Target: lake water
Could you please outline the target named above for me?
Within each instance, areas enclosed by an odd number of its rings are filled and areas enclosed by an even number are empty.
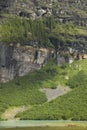
[[[28,120],[12,120],[8,121],[0,121],[0,130],[87,130],[87,122],[81,122],[77,121],[79,122],[65,121],[46,121],[48,120],[42,121],[37,121],[39,120],[35,121],[33,120],[34,121],[30,120],[32,121]],[[75,126],[68,126],[71,124],[75,124]],[[79,126],[80,124],[80,128]]]

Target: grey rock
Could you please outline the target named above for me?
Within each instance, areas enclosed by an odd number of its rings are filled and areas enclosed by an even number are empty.
[[[46,64],[49,58],[49,55],[51,55],[51,51],[47,49],[41,48],[36,48],[29,46],[23,46],[11,47],[7,45],[0,45],[0,81],[2,82],[6,82],[13,79],[14,78],[16,78],[20,76],[24,76],[25,75],[31,71],[34,71],[39,69]]]

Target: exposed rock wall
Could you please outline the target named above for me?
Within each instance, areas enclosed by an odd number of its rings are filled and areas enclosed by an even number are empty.
[[[52,55],[53,51],[48,49],[42,48],[35,48],[28,46],[22,46],[16,47],[5,45],[0,45],[0,81],[2,82],[6,82],[10,80],[19,76],[21,76],[25,75],[31,71],[37,70],[39,69],[46,64],[48,60]]]
[[[60,66],[64,64],[65,63],[71,63],[75,60],[78,60],[87,59],[87,44],[85,43],[86,44],[82,44],[78,43],[80,44],[74,44],[70,45],[72,44],[66,46],[66,47],[63,48],[63,46],[60,46],[60,43],[59,46],[57,46],[55,50],[56,50],[56,61],[58,66]]]
[[[25,75],[31,71],[37,70],[44,66],[51,57],[52,57],[56,58],[56,62],[58,66],[59,66],[67,62],[67,63],[71,63],[75,60],[87,59],[87,48],[85,45],[83,49],[82,50],[82,46],[78,48],[74,47],[67,47],[66,50],[62,50],[62,48],[58,49],[60,50],[55,51],[52,49],[40,48],[29,46],[21,46],[19,45],[14,47],[11,43],[10,45],[3,44],[1,45],[0,46],[0,82],[6,82],[20,76],[24,76]]]

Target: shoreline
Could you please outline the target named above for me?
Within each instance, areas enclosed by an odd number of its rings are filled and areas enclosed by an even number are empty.
[[[87,129],[87,121],[77,121],[63,120],[9,120],[7,121],[0,121],[0,129],[3,128],[15,128],[30,127],[86,127]]]

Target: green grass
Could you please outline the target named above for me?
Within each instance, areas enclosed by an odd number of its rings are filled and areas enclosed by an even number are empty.
[[[80,35],[87,36],[86,31],[87,33],[87,30],[83,27],[71,24],[64,24],[58,23],[60,24],[57,24],[55,29],[53,31],[54,33],[58,32],[58,33],[72,36],[77,36],[75,35],[79,36]]]
[[[83,61],[78,61],[66,67],[64,70],[66,72],[67,69],[67,75],[71,77],[70,78],[69,81],[67,81],[65,81],[65,84],[68,84],[70,85],[71,88],[75,88],[72,91],[67,94],[63,96],[59,97],[56,99],[48,103],[43,104],[38,106],[35,106],[31,109],[17,115],[22,119],[38,119],[42,120],[47,119],[52,120],[50,119],[57,120],[62,120],[60,119],[69,120],[87,120],[87,88],[87,70],[86,68],[87,64],[87,60],[81,60]],[[71,84],[69,84],[71,82],[72,80]],[[74,77],[74,81],[73,79]],[[37,109],[37,113],[36,111]],[[81,69],[83,70],[80,70]],[[61,80],[60,81],[61,83]]]
[[[33,119],[38,120],[36,119],[41,120],[42,118],[42,120],[46,119],[51,120],[62,120],[60,119],[69,120],[87,120],[87,108],[86,110],[87,106],[87,86],[83,87],[79,87],[75,89],[71,92],[63,96],[59,97],[53,101],[52,101],[48,103],[46,103],[40,106],[37,106],[27,111],[17,115],[22,119]]]
[[[81,93],[81,90],[84,94],[83,87],[86,93],[87,89],[86,91],[87,78],[87,60],[82,60],[84,61],[79,61],[75,62],[70,65],[64,65],[60,67],[58,67],[51,61],[43,68],[37,72],[31,73],[26,76],[19,78],[16,79],[4,84],[0,84],[0,116],[7,108],[11,106],[32,105],[38,105],[34,108],[40,109],[40,107],[42,108],[40,114],[33,117],[33,115],[32,111],[36,112],[35,111],[35,109],[33,109],[24,113],[20,116],[29,119],[27,118],[34,118],[36,119],[41,118],[45,119],[47,118],[52,119],[56,119],[57,117],[56,113],[56,109],[55,110],[52,116],[51,117],[51,112],[54,108],[53,104],[54,102],[56,106],[61,101],[61,105],[64,107],[60,109],[58,106],[59,113],[57,110],[57,113],[60,114],[58,118],[64,118],[66,119],[71,118],[72,120],[72,116],[71,111],[69,117],[63,113],[63,108],[67,106],[64,104],[62,104],[63,100],[67,100],[68,104],[69,103],[68,99],[74,95],[74,96],[76,100],[75,102],[73,98],[74,105],[79,106],[75,103],[80,101],[81,100],[77,98],[77,94],[76,96],[75,93],[76,91],[80,97],[82,95],[83,100],[87,96]],[[23,45],[24,45],[30,41],[37,41],[39,47],[47,47],[56,48],[58,45],[54,43],[60,43],[62,48],[62,45],[66,50],[66,45],[75,44],[77,43],[79,47],[79,43],[83,44],[85,43],[86,45],[87,33],[87,29],[84,27],[69,23],[64,24],[59,22],[54,19],[54,17],[49,17],[41,19],[31,20],[32,19],[21,18],[18,16],[11,16],[8,14],[4,13],[3,16],[7,17],[6,18],[0,22],[0,43],[10,43],[14,44],[19,43]],[[44,87],[51,88],[56,88],[60,83],[63,87],[67,85],[74,89],[76,89],[71,92],[70,93],[71,96],[69,98],[69,94],[65,95],[65,98],[61,97],[54,101],[51,105],[52,109],[51,111],[48,103],[39,107],[38,104],[42,104],[46,102],[47,100],[45,93],[40,92],[39,89]],[[86,16],[86,11],[78,8],[75,5],[75,9],[74,11],[74,7],[69,8],[69,9],[79,15]],[[55,8],[60,8],[62,2],[58,2],[58,5],[53,4],[53,7],[57,6],[59,6]],[[0,5],[3,5],[7,3],[7,0],[1,0]],[[40,5],[47,6],[47,2],[41,2],[40,0]],[[46,108],[47,115],[45,117],[45,113],[42,118],[41,116],[43,112],[44,113]],[[84,118],[83,117],[79,117],[79,120]],[[72,105],[71,103],[70,108],[72,108],[73,103]],[[82,110],[83,106],[83,104],[82,103],[81,108]],[[29,117],[29,116],[30,111],[31,112],[31,116]],[[69,77],[69,80],[66,79],[66,77]],[[79,107],[77,107],[77,110],[79,110]],[[83,103],[85,104],[85,100],[84,102],[81,101]],[[83,115],[85,117],[84,112]],[[64,5],[61,6],[65,6],[65,3]],[[86,112],[86,110],[83,111]]]
[[[78,74],[82,71],[85,76],[87,77],[87,73],[86,68],[87,64],[87,60],[77,61],[69,65],[64,65],[60,67],[56,66],[55,61],[52,60],[48,62],[48,63],[45,67],[38,71],[31,73],[30,73],[26,76],[18,78],[7,83],[1,84],[0,85],[0,117],[5,110],[11,106],[33,105],[34,105],[34,107],[32,106],[32,109],[20,114],[21,119],[61,119],[63,118],[68,119],[68,118],[72,119],[74,112],[76,111],[82,112],[82,118],[86,118],[86,107],[87,98],[86,94],[87,90],[86,84],[87,82],[85,81],[85,84],[81,85],[81,87],[77,87],[81,84],[78,83]],[[46,103],[47,99],[45,93],[39,91],[40,88],[56,88],[60,83],[62,86],[71,85],[69,86],[73,88],[72,85],[73,83],[74,85],[74,80],[72,79],[76,76],[77,78],[75,83],[78,84],[73,91],[49,103]],[[68,76],[69,78],[69,80],[68,80],[64,77]],[[69,117],[67,117],[67,113],[69,112]],[[80,106],[81,106],[81,110],[79,111]],[[81,113],[78,113],[78,115],[81,115]],[[83,109],[85,111],[80,111]],[[77,108],[75,111],[75,107]],[[66,109],[66,113],[65,115],[65,111]],[[69,84],[71,83],[72,80],[72,84]],[[84,80],[81,81],[83,81],[82,84],[84,81]],[[42,104],[45,103],[44,105]],[[37,109],[37,114],[36,112]],[[84,114],[85,112],[85,116]]]
[[[13,106],[29,105],[30,103],[30,105],[41,104],[47,101],[47,99],[45,93],[39,91],[40,88],[43,87],[52,87],[52,88],[56,86],[57,86],[57,81],[56,83],[54,82],[55,78],[55,77],[57,74],[57,69],[56,65],[52,63],[53,61],[50,62],[42,69],[38,71],[31,73],[30,73],[26,76],[19,78],[18,78],[7,83],[4,83],[0,84],[0,116],[8,107]],[[54,75],[54,79],[53,77]]]

